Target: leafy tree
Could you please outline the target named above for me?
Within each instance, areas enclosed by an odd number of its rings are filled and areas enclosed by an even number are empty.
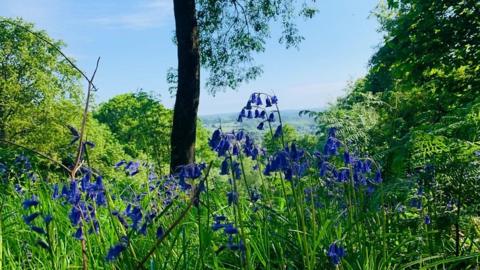
[[[0,138],[28,145],[34,145],[39,151],[50,152],[60,152],[60,144],[69,145],[68,130],[66,126],[75,122],[76,117],[80,112],[81,93],[78,81],[79,76],[60,55],[57,51],[51,49],[48,45],[33,34],[8,22],[12,22],[33,31],[33,25],[20,20],[0,19],[0,85]],[[52,40],[43,32],[37,32],[42,38],[48,40],[59,47],[64,47],[61,42]],[[58,140],[62,141],[59,145]]]
[[[259,1],[249,0],[239,1],[175,0],[174,7],[178,61],[178,73],[169,77],[177,80],[177,88],[171,139],[171,171],[179,165],[190,163],[194,161],[196,123],[200,89],[200,66],[205,67],[209,73],[209,78],[206,85],[211,93],[227,88],[237,88],[240,83],[254,79],[261,73],[261,68],[253,64],[253,55],[265,51],[265,43],[271,32],[270,25],[272,21],[280,22],[282,29],[280,41],[288,47],[297,46],[302,39],[295,25],[295,19],[299,14],[310,19],[315,14],[315,10],[302,1],[277,0],[273,1]]]
[[[33,25],[18,19],[10,19],[0,18],[0,138],[2,145],[1,157],[15,153],[28,151],[4,142],[12,142],[19,145],[44,154],[56,160],[61,161],[67,166],[72,164],[76,150],[76,146],[70,144],[72,135],[68,127],[79,127],[82,113],[82,94],[79,82],[80,75],[62,56],[59,51],[52,48],[46,41],[59,48],[65,47],[62,42],[53,40],[44,32],[35,30]],[[111,166],[116,160],[125,158],[125,154],[108,129],[93,119],[88,115],[88,140],[95,143],[95,147],[89,151],[89,160],[97,168],[107,173],[112,171]]]
[[[169,153],[169,138],[171,127],[171,111],[165,108],[157,99],[145,92],[141,91],[136,93],[119,95],[102,104],[95,113],[94,117],[104,124],[108,126],[115,137],[122,145],[126,153],[135,158],[139,158],[143,153],[162,169],[162,164],[168,164],[169,160],[168,151]]]

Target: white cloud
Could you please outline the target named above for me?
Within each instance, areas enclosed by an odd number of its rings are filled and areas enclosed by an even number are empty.
[[[118,14],[102,16],[91,19],[92,22],[109,27],[119,28],[138,29],[157,28],[162,26],[167,20],[173,17],[173,5],[171,0],[144,0],[130,12]]]

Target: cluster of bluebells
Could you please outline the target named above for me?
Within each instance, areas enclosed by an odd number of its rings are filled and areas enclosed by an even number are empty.
[[[133,176],[137,174],[139,172],[140,164],[139,162],[133,161],[126,162],[125,160],[120,160],[122,161],[117,162],[114,167],[116,169],[124,169],[125,172],[127,176]]]
[[[273,156],[269,157],[267,163],[263,172],[263,175],[270,176],[272,172],[283,172],[286,180],[290,181],[295,177],[299,178],[303,177],[306,173],[308,169],[309,165],[307,160],[305,157],[305,151],[298,148],[296,144],[293,142],[281,150],[276,152]]]
[[[117,169],[123,167],[127,175],[132,176],[138,173],[138,168],[141,166],[149,169],[148,180],[142,185],[143,189],[148,187],[148,191],[152,196],[153,200],[149,201],[148,206],[144,208],[142,206],[142,200],[147,193],[143,192],[137,195],[133,190],[133,198],[122,198],[127,205],[124,211],[113,210],[112,214],[127,231],[130,230],[128,234],[130,237],[132,232],[146,236],[149,228],[155,224],[155,220],[159,217],[159,213],[173,202],[174,199],[178,198],[180,192],[189,193],[192,189],[194,180],[200,178],[204,169],[206,168],[206,164],[190,164],[178,167],[176,174],[164,177],[158,177],[154,170],[153,166],[146,164],[142,164],[135,162],[128,162],[122,161],[114,165]],[[112,261],[119,257],[128,245],[129,240],[127,236],[123,236],[118,243],[110,248],[106,257],[107,261]],[[156,228],[156,237],[159,239],[164,237],[164,230],[161,225]],[[195,200],[193,204],[198,205],[198,200]],[[200,192],[204,188],[199,184]]]
[[[257,126],[257,130],[264,130],[266,122],[270,124],[275,122],[275,113],[278,113],[278,98],[274,95],[272,96],[267,94],[261,93],[252,93],[246,105],[241,110],[237,119],[238,122],[243,122],[243,119],[256,119],[261,120]],[[280,123],[277,127],[273,137],[279,137],[282,133],[282,124]],[[275,105],[275,109],[270,109]]]
[[[37,209],[40,204],[39,198],[35,195],[32,195],[31,197],[23,201],[23,207],[25,211],[29,211],[29,214],[23,215],[23,219],[26,225],[28,225],[31,230],[40,236],[37,240],[37,244],[41,247],[46,249],[50,249],[50,245],[43,238],[47,235],[47,229],[52,220],[52,216],[49,214],[44,214]],[[42,217],[42,222],[37,222],[40,218],[38,217]]]
[[[86,168],[81,168],[82,177],[80,180],[72,179],[69,184],[64,184],[60,192],[59,184],[54,184],[52,198],[56,200],[62,200],[62,202],[70,205],[71,207],[69,214],[69,218],[72,226],[76,228],[76,232],[72,235],[78,240],[84,240],[84,228],[89,227],[88,233],[99,233],[100,225],[96,216],[96,207],[105,206],[107,203],[105,195],[105,189],[102,176],[97,176],[93,182],[92,180],[93,176],[92,171]]]
[[[437,183],[434,178],[434,167],[428,163],[425,167],[418,169],[419,176],[417,180],[418,181],[416,190],[413,196],[410,200],[410,206],[417,211],[422,212],[423,219],[423,223],[427,225],[431,225],[431,219],[429,214],[422,211],[424,209],[423,204],[424,201],[428,201],[427,195],[425,192],[425,188],[430,189],[435,187]],[[450,211],[452,207],[451,200],[447,204],[446,209]]]
[[[37,176],[32,169],[32,165],[29,158],[22,154],[16,157],[14,162],[15,164],[15,168],[18,169],[17,176],[19,178],[23,175],[27,177],[27,179],[32,181],[33,182],[37,181]]]
[[[265,149],[260,148],[255,144],[254,139],[247,134],[242,130],[235,132],[236,131],[228,132],[224,132],[220,129],[218,129],[213,132],[212,136],[209,140],[209,146],[217,153],[219,157],[225,157],[225,163],[228,157],[240,155],[242,153],[246,156],[252,158],[250,159],[255,160],[261,155],[265,155]],[[223,174],[229,174],[225,171],[222,171]]]
[[[327,140],[324,147],[323,152],[315,152],[314,154],[317,159],[317,166],[321,177],[325,178],[329,186],[334,186],[334,183],[353,183],[356,189],[364,187],[367,194],[370,194],[374,192],[376,186],[383,182],[383,178],[379,169],[374,170],[372,160],[368,158],[360,158],[354,155],[347,150],[336,136],[336,129],[334,128],[329,129]],[[343,163],[341,167],[336,166],[335,162],[335,157],[338,157],[341,156]]]
[[[222,229],[223,229],[223,233],[227,236],[228,239],[226,244],[221,246],[220,247],[216,253],[220,252],[226,248],[233,251],[240,251],[243,253],[245,252],[245,248],[244,244],[241,239],[237,242],[235,242],[234,238],[239,232],[238,228],[237,228],[232,224],[234,223],[229,223],[226,217],[222,215],[215,215],[214,218],[214,223],[212,226],[212,230],[214,231],[218,231]]]

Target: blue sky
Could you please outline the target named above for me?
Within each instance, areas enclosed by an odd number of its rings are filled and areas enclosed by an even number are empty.
[[[134,91],[141,88],[159,95],[163,103],[172,108],[174,101],[169,95],[166,80],[167,69],[176,66],[176,49],[172,41],[174,28],[172,0],[0,0],[0,16],[11,17],[21,17],[36,24],[37,28],[46,30],[53,38],[64,40],[68,46],[64,51],[70,56],[76,59],[79,66],[88,73],[93,70],[97,56],[101,56],[101,63],[96,79],[96,84],[100,90],[97,94],[97,102],[105,101],[118,94]],[[267,45],[267,51],[256,58],[257,63],[263,66],[264,74],[257,80],[241,87],[236,91],[222,92],[213,97],[202,91],[199,113],[203,115],[239,111],[252,91],[273,92],[278,95],[282,109],[303,109],[324,107],[344,93],[344,89],[348,82],[357,79],[366,73],[368,60],[380,43],[382,35],[377,32],[378,24],[375,18],[370,15],[379,0],[317,0],[319,12],[313,20],[298,19],[299,28],[305,38],[299,49],[286,49],[277,43],[278,36],[273,36]]]

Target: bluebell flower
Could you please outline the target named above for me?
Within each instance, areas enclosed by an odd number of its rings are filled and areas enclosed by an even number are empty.
[[[254,118],[259,118],[260,117],[260,113],[258,109],[255,109],[254,114]]]
[[[128,244],[128,238],[125,236],[121,238],[120,242],[115,245],[109,249],[106,259],[108,261],[112,261],[118,258],[123,251],[127,248]]]
[[[27,216],[23,216],[23,218],[24,222],[28,225],[30,225],[33,220],[37,218],[40,214],[40,212],[36,212]]]
[[[246,111],[244,107],[241,111],[239,116],[243,118],[244,117],[246,117]]]
[[[245,107],[246,110],[251,110],[252,108],[251,101],[248,101]]]
[[[81,197],[81,194],[79,189],[78,188],[77,181],[73,180],[72,180],[70,184],[70,188],[68,192],[67,199],[70,204],[76,204],[80,201]]]
[[[227,199],[228,205],[237,204],[238,202],[238,193],[234,191],[231,191],[227,193]]]
[[[139,172],[139,166],[140,166],[139,162],[135,162],[131,161],[125,166],[125,170],[128,176],[133,176]]]
[[[382,180],[381,172],[378,170],[375,175],[374,181],[376,182],[374,183],[382,183],[383,179]]]
[[[241,170],[240,165],[238,162],[234,161],[232,163],[233,176],[234,174],[235,179],[240,179],[241,177],[241,172],[242,174]]]
[[[257,95],[256,101],[256,105],[259,106],[263,105],[263,103],[260,95]]]
[[[147,234],[147,225],[148,225],[146,221],[142,224],[142,225],[138,231],[140,234],[145,235]]]
[[[82,215],[82,211],[80,210],[79,206],[73,206],[69,214],[69,218],[73,226],[78,226],[81,220]]]
[[[15,188],[14,186],[16,192],[21,195],[23,194],[23,190],[21,185],[17,184],[15,184]]]
[[[269,115],[268,120],[270,122],[274,122],[275,120],[275,116],[273,112],[272,111]]]
[[[273,137],[276,138],[278,138],[283,134],[282,125],[279,125],[276,129]]]
[[[225,224],[224,229],[224,233],[228,235],[237,234],[238,234],[238,229],[234,227],[232,223],[227,223],[229,224]]]
[[[344,155],[343,157],[345,165],[348,165],[352,163],[352,160],[350,155],[348,151],[344,151]]]
[[[73,235],[74,238],[78,240],[84,240],[84,238],[82,226],[81,226],[79,227],[78,227],[76,231]]]
[[[163,238],[164,234],[164,230],[162,226],[161,225],[157,228],[156,235],[157,239],[159,239]]]
[[[271,102],[273,104],[277,104],[278,102],[278,98],[274,95],[273,97],[272,95]]]
[[[53,200],[60,198],[59,189],[58,183],[55,183],[53,186],[53,190],[52,199],[55,199]]]
[[[36,226],[32,226],[29,228],[33,229],[31,230],[42,235],[45,235],[46,233],[46,232],[43,228]]]
[[[221,164],[221,170],[220,175],[228,175],[229,171],[229,167],[228,162],[226,157],[223,162]]]
[[[337,265],[341,262],[342,257],[346,256],[345,255],[345,251],[343,247],[339,247],[336,243],[334,243],[330,245],[327,253],[327,256],[330,257],[332,264]]]
[[[416,208],[420,210],[421,208],[422,210],[422,201],[418,199],[414,198],[410,201],[410,204],[411,206]]]
[[[115,170],[116,169],[120,167],[125,164],[126,164],[126,161],[124,160],[122,160],[118,162],[114,165]]]
[[[264,119],[266,118],[266,110],[265,112],[264,110],[260,112],[259,118]]]
[[[266,105],[264,106],[268,107],[271,107],[272,105],[272,103],[270,97],[266,97],[265,101]]]
[[[427,225],[430,225],[431,224],[431,220],[429,215],[426,215],[424,219],[424,223]]]
[[[33,195],[32,196],[31,198],[24,201],[23,204],[24,209],[27,209],[31,207],[37,206],[39,204],[39,200],[37,196]]]
[[[244,139],[245,135],[243,130],[240,130],[240,131],[236,133],[235,137],[237,141],[240,141]]]
[[[135,229],[137,229],[139,224],[142,219],[143,215],[139,206],[135,206],[131,212],[126,215],[132,220],[132,227]]]
[[[261,198],[261,194],[256,190],[252,190],[250,194],[250,201],[254,203],[256,202]]]
[[[253,115],[251,110],[248,110],[247,114],[247,118],[249,119],[253,119]]]
[[[224,227],[224,224],[222,224],[219,222],[214,222],[216,223],[212,224],[212,230],[215,231],[216,231]]]

